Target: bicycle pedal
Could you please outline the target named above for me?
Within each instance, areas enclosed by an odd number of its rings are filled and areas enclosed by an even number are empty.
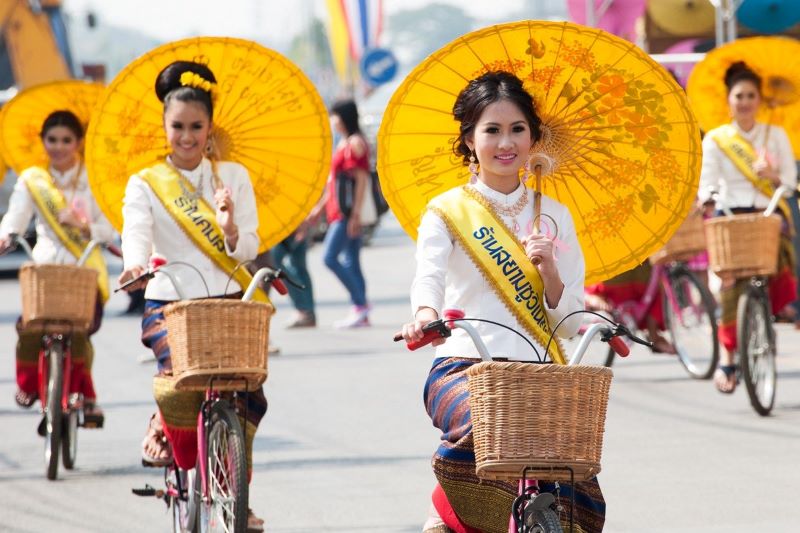
[[[148,484],[146,484],[144,488],[133,488],[131,492],[135,495],[145,497],[152,497],[163,498],[165,491],[161,489],[156,489]]]

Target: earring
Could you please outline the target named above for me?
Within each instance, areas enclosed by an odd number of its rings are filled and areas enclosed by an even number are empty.
[[[477,161],[475,157],[474,150],[470,155],[469,161],[470,161],[468,168],[470,173],[470,184],[475,184],[478,179],[478,166]]]

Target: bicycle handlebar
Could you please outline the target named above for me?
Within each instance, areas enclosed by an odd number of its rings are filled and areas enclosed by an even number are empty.
[[[118,249],[109,243],[105,243],[92,239],[87,244],[76,263],[77,266],[83,266],[93,251],[98,247],[104,246],[117,256]],[[25,238],[15,233],[13,233],[8,235],[14,244],[14,248],[18,247],[22,248],[31,260],[33,260],[33,251]],[[121,253],[119,255],[121,258]]]
[[[290,276],[280,269],[276,270],[267,267],[263,267],[255,273],[242,298],[243,302],[251,300],[260,282],[265,281],[270,282],[280,294],[285,295],[288,291],[282,280],[300,289],[305,289],[305,286],[293,280]],[[139,276],[128,281],[116,288],[114,292],[122,290],[138,282],[151,279],[158,273],[166,275],[172,284],[176,291],[180,300],[188,299],[182,290],[178,281],[175,277],[169,270],[171,266],[180,264],[182,263],[174,262],[170,264],[161,264],[149,268]]]
[[[407,343],[407,348],[412,351],[431,343],[434,339],[450,337],[452,328],[461,327],[471,337],[482,359],[488,361],[492,360],[476,329],[466,321],[479,319],[464,318],[464,312],[455,310],[445,310],[445,319],[438,319],[427,324],[423,328],[424,335],[420,340]],[[625,357],[630,353],[629,347],[623,342],[621,337],[627,337],[632,342],[652,348],[652,342],[639,338],[634,334],[623,324],[609,321],[610,325],[600,323],[592,324],[583,336],[575,351],[573,356],[569,361],[570,365],[579,364],[592,338],[597,334],[601,333],[601,341],[608,342],[610,347],[620,356]],[[393,339],[396,342],[403,340],[402,334],[396,334]],[[456,322],[463,322],[457,326]]]

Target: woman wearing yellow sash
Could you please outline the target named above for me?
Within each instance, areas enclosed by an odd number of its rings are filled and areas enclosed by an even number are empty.
[[[761,101],[761,78],[741,61],[732,65],[726,70],[725,79],[732,122],[709,131],[703,141],[703,159],[698,200],[712,210],[715,202],[713,195],[717,192],[716,209],[729,208],[735,213],[762,211],[766,208],[775,188],[783,184],[794,190],[797,185],[797,170],[790,142],[786,133],[780,126],[756,123],[756,117]],[[724,348],[719,367],[714,376],[715,385],[722,393],[732,393],[736,385],[734,358],[737,343],[736,322],[737,302],[747,280],[723,279],[720,295],[722,313],[719,336]],[[791,214],[780,209],[784,219],[779,252],[778,273],[770,280],[770,297],[774,314],[780,312],[795,300],[797,283],[794,273],[794,257],[787,220],[791,222]]]
[[[107,242],[113,238],[114,230],[93,199],[88,183],[87,174],[80,155],[84,136],[83,126],[75,114],[64,109],[52,113],[44,120],[40,134],[49,162],[48,168],[31,167],[22,172],[17,181],[10,199],[8,211],[0,224],[0,254],[12,245],[10,234],[24,234],[32,217],[36,215],[36,228],[37,242],[33,250],[33,258],[38,263],[57,263],[74,264],[90,239],[100,242]],[[88,332],[74,332],[71,341],[73,367],[71,382],[72,392],[83,393],[84,399],[85,427],[103,427],[103,414],[96,402],[96,394],[92,377],[93,348],[89,338],[100,328],[103,312],[103,304],[108,297],[107,274],[102,258],[98,252],[92,265],[100,270],[98,298],[94,318]],[[41,330],[27,331],[18,320],[17,327],[19,338],[16,351],[17,385],[16,401],[21,407],[29,408],[38,398],[38,355],[41,344]]]
[[[519,171],[529,162],[532,145],[541,137],[540,120],[531,97],[517,77],[507,72],[490,72],[472,80],[458,96],[452,113],[461,126],[454,152],[471,169],[471,183],[446,192],[431,201],[420,223],[417,244],[417,269],[411,292],[413,320],[402,327],[406,342],[423,338],[423,326],[441,316],[444,309],[461,308],[468,317],[486,318],[506,324],[529,336],[542,355],[553,327],[571,312],[583,309],[584,261],[571,215],[565,206],[548,197],[541,197],[541,234],[534,231],[534,196],[525,186]],[[474,346],[463,330],[455,329],[451,338],[433,342],[438,346],[424,392],[425,407],[435,426],[442,431],[442,442],[434,456],[433,465],[438,484],[433,494],[433,503],[424,530],[429,532],[448,531],[457,515],[459,530],[507,533],[512,503],[517,494],[517,484],[483,480],[476,478],[466,374],[466,369],[481,360]],[[577,485],[576,523],[585,531],[601,531],[604,522],[605,504],[596,479]],[[474,323],[493,356],[525,361],[537,360],[524,340],[498,327],[483,323]],[[579,315],[565,319],[556,332],[561,338],[576,334],[582,320]],[[555,361],[564,357],[558,342],[550,348]],[[572,487],[562,486],[561,495],[568,498]],[[553,490],[553,484],[542,481],[543,490]]]
[[[121,284],[144,273],[152,253],[163,256],[168,263],[185,262],[197,268],[175,268],[173,272],[187,298],[220,297],[241,298],[243,288],[240,276],[230,280],[229,266],[255,258],[259,247],[258,222],[254,192],[246,168],[237,163],[211,160],[205,157],[212,125],[214,96],[217,80],[207,65],[177,60],[160,72],[154,89],[164,108],[164,128],[171,152],[164,161],[134,174],[128,182],[124,197],[122,243],[124,270],[118,279]],[[162,308],[179,297],[168,278],[157,276],[147,283],[141,341],[152,349],[157,359],[159,372],[154,381],[154,395],[160,411],[151,418],[142,447],[143,460],[153,466],[162,466],[173,460],[183,469],[194,468],[196,460],[196,420],[204,393],[176,391],[167,377],[171,372],[171,360]],[[257,427],[268,406],[262,388],[237,399],[237,412],[247,412],[246,427],[248,464],[252,467],[252,441]],[[250,512],[247,531],[263,531],[263,522]],[[142,284],[133,284],[131,290]]]

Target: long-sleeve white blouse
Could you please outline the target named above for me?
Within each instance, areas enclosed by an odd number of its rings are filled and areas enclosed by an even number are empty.
[[[464,250],[451,234],[442,219],[431,210],[424,214],[419,227],[416,254],[417,268],[411,291],[412,314],[423,307],[431,307],[441,316],[445,309],[461,309],[470,317],[489,319],[510,326],[525,335],[524,329],[500,299]],[[553,218],[558,226],[556,262],[565,289],[556,308],[546,308],[551,329],[570,312],[584,309],[584,288],[585,264],[571,215],[567,208],[551,198],[542,196],[541,212]],[[525,341],[507,330],[487,323],[473,322],[492,355],[517,360],[538,360]],[[468,335],[457,327],[444,344],[436,348],[435,357],[480,357]],[[502,206],[512,206],[524,192],[522,187],[507,195],[493,190],[479,181],[473,185],[482,195]],[[516,219],[518,225],[517,238],[528,236],[533,216],[533,194],[529,194],[528,204]],[[567,319],[557,330],[557,335],[564,338],[575,335],[583,318],[578,314]],[[547,234],[547,227],[553,228],[549,218],[542,216],[542,232]],[[514,227],[514,217],[500,216],[508,228]],[[542,355],[545,349],[530,339]]]
[[[151,188],[137,173],[129,179],[125,193],[123,211],[122,251],[125,270],[137,266],[146,267],[151,255],[155,253],[164,257],[168,263],[183,262],[194,266],[199,272],[188,266],[176,264],[170,271],[176,278],[187,298],[199,298],[234,293],[242,289],[235,280],[229,280],[229,275],[215,265],[211,259],[194,244],[168,212]],[[230,189],[234,206],[234,220],[238,228],[239,236],[235,251],[230,249],[226,239],[225,248],[227,255],[239,262],[254,259],[257,254],[260,241],[257,234],[258,216],[253,188],[246,167],[234,162],[217,162],[217,175],[225,186]],[[196,190],[202,189],[204,199],[213,207],[214,190],[211,161],[204,158],[195,170],[179,170],[192,184]],[[158,275],[149,281],[145,293],[145,298],[159,300],[178,300],[178,295],[167,276]]]
[[[713,192],[718,191],[717,208],[753,207],[765,209],[769,202],[769,198],[760,193],[753,185],[737,168],[733,162],[722,150],[709,132],[702,142],[703,157],[698,196],[702,203],[710,200]],[[740,136],[749,141],[756,151],[762,151],[766,148],[767,158],[780,175],[781,182],[793,190],[797,185],[797,169],[790,141],[784,129],[774,125],[770,126],[768,136],[766,124],[757,123],[750,131],[744,131],[734,121],[733,124]]]
[[[18,178],[9,201],[8,211],[0,223],[0,236],[5,237],[13,233],[23,235],[32,217],[36,213],[36,225],[37,243],[33,250],[33,260],[38,263],[57,263],[74,264],[77,260],[63,245],[51,227],[38,212],[38,208],[22,178]],[[91,239],[101,242],[108,242],[114,238],[113,228],[95,201],[88,183],[88,177],[85,167],[79,163],[64,172],[60,172],[51,167],[48,170],[58,188],[64,195],[68,207],[74,205],[83,210],[89,222]],[[80,172],[73,191],[71,186],[73,179],[78,172]]]

